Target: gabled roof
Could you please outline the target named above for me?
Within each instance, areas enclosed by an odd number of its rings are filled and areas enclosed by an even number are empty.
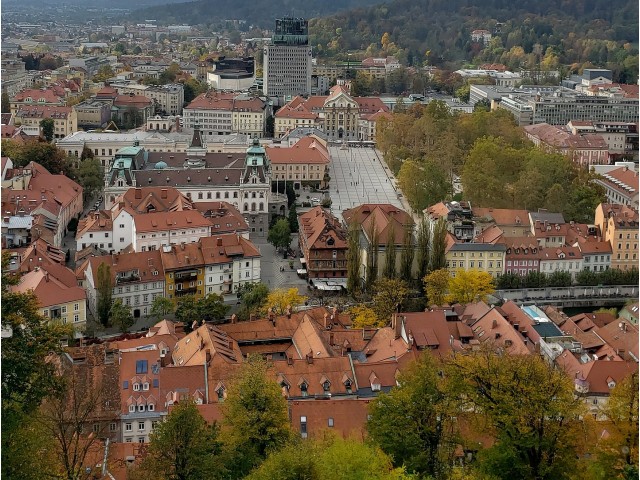
[[[212,325],[205,325],[199,327],[176,343],[172,353],[173,363],[178,366],[203,365],[204,362],[214,358],[226,364],[239,364],[242,360],[242,355],[237,343],[223,331]]]
[[[346,232],[337,219],[332,215],[320,206],[317,206],[299,216],[300,232],[305,238],[305,243],[309,249],[347,249]]]
[[[164,270],[160,251],[156,250],[151,251],[124,253],[90,257],[87,262],[91,265],[91,272],[93,276],[93,285],[97,285],[98,269],[103,262],[110,267],[113,282],[115,286],[118,275],[137,270],[140,283],[160,281],[164,279]],[[156,276],[152,272],[157,272]]]
[[[368,237],[371,230],[374,224],[378,234],[378,245],[386,245],[392,231],[394,236],[394,243],[401,246],[405,240],[406,229],[409,228],[413,229],[414,221],[411,215],[396,206],[389,204],[363,204],[357,207],[345,210],[342,215],[347,224],[355,223],[361,225],[364,234]]]
[[[69,283],[55,277],[43,269],[38,269],[22,275],[18,285],[10,287],[11,291],[24,293],[32,290],[36,296],[41,307],[48,307],[76,301],[86,300],[86,291],[79,287],[75,286],[75,275],[72,271],[69,276],[73,276],[73,286],[69,286],[64,283]]]
[[[271,147],[266,147],[267,155],[272,164],[328,164],[330,161],[329,153],[324,145],[313,137],[304,137],[290,147],[281,147],[277,148]]]

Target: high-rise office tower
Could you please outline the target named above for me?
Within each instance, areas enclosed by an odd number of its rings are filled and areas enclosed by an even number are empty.
[[[264,94],[273,97],[281,97],[311,94],[312,50],[308,43],[308,21],[301,18],[288,18],[276,19],[276,27],[271,44],[264,46]]]

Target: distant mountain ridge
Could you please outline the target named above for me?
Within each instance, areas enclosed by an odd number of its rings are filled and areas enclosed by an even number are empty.
[[[275,19],[285,16],[303,17],[307,19],[334,14],[339,11],[373,5],[381,0],[273,0],[269,1],[261,0],[199,0],[185,3],[165,5],[137,10],[132,13],[129,18],[136,21],[140,19],[156,19],[158,23],[205,24],[211,24],[224,19],[233,19],[246,20],[248,24],[255,25],[262,28],[273,28],[275,24]]]

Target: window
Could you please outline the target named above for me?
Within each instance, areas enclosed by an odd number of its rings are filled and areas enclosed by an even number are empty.
[[[140,374],[147,373],[148,369],[148,361],[146,360],[137,360],[136,363],[136,374]]]
[[[142,404],[138,406],[138,411],[140,412],[144,412],[145,410],[145,406],[146,405]]]
[[[139,437],[138,439],[138,443],[143,443],[145,442],[145,438],[143,437]]]
[[[150,383],[147,382],[143,383],[143,389],[144,391],[148,391],[149,389],[149,384]]]
[[[135,391],[139,391],[140,389],[140,384],[138,383],[134,383],[133,386],[133,390]]]
[[[334,427],[334,419],[331,417],[329,417],[328,420],[328,427]]]
[[[136,406],[134,405],[130,405],[129,407],[129,411],[130,413],[134,413],[136,408]]]
[[[155,409],[155,407],[153,403],[149,403],[147,407],[148,411],[154,411]]]
[[[145,430],[145,423],[143,422],[139,422],[138,426],[138,430],[143,431]]]
[[[98,424],[93,424],[93,432],[95,433],[99,433],[100,429],[100,425]]]
[[[125,431],[130,432],[128,431],[132,431],[132,423],[125,423]]]
[[[305,416],[301,416],[300,419],[300,427],[301,437],[303,438],[307,438],[307,417]]]
[[[80,304],[76,303],[74,305],[74,311],[79,311],[79,305]]]
[[[110,432],[115,432],[117,429],[117,424],[115,422],[111,422],[113,423],[110,423],[109,428]]]

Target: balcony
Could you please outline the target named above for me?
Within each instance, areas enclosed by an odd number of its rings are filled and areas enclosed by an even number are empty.
[[[139,275],[135,273],[130,273],[132,274],[122,275],[118,275],[116,278],[116,285],[120,285],[128,283],[137,282],[141,281],[140,280],[140,276]]]

